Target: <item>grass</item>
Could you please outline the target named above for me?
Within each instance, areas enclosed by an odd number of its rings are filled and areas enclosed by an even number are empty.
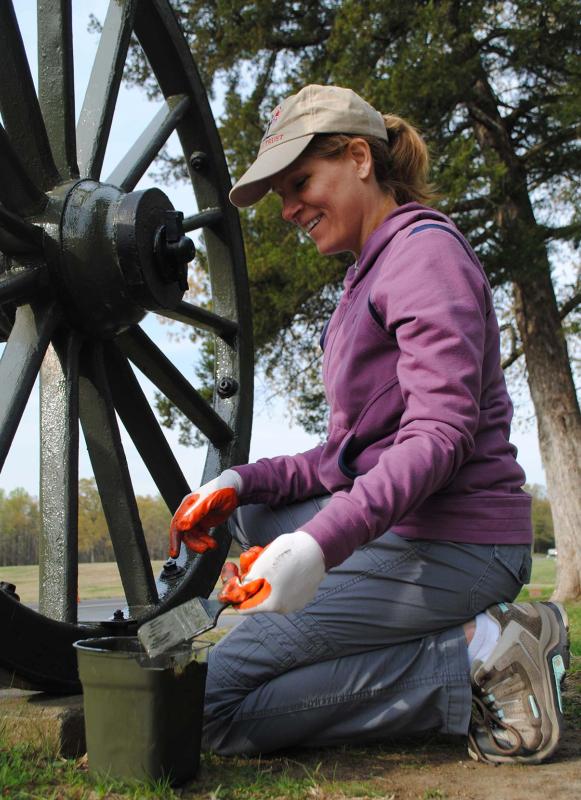
[[[8,797],[12,800],[72,800],[96,800],[100,798],[131,800],[155,800],[159,798],[178,799],[167,781],[126,783],[92,775],[87,772],[86,758],[74,760],[62,758],[46,749],[41,750],[25,745],[8,748],[2,747],[0,739],[0,797]]]
[[[369,755],[369,751],[344,748],[337,748],[330,759],[325,752],[323,764],[320,751],[312,755],[300,754],[297,759],[287,757],[259,758],[222,758],[209,754],[203,754],[198,778],[186,788],[172,788],[168,781],[144,782],[126,782],[93,775],[87,771],[87,761],[85,757],[75,760],[67,760],[47,751],[40,751],[28,746],[3,748],[0,739],[0,797],[8,797],[12,800],[95,800],[102,798],[112,800],[246,800],[347,800],[379,798],[386,800],[395,796],[386,792],[385,781],[374,778],[341,779],[336,775],[340,768],[339,760],[347,754],[350,761]],[[375,754],[380,765],[384,753],[383,748],[377,748]],[[425,793],[426,798],[437,798],[443,795]]]
[[[79,594],[82,599],[97,599],[122,598],[124,594],[116,562],[108,563],[87,563],[79,564]],[[38,565],[28,565],[26,566],[0,566],[0,580],[14,584],[23,603],[38,603]],[[556,580],[556,561],[536,554],[533,559],[533,571],[531,583],[521,594],[520,599],[545,599],[549,597]],[[154,575],[161,571],[164,561],[152,561]]]
[[[82,600],[95,599],[124,598],[124,593],[116,563],[80,563],[79,568],[79,595]],[[38,565],[28,565],[26,566],[0,566],[0,580],[14,584],[21,601],[28,604],[34,604],[38,602],[38,580],[39,570]],[[152,561],[154,574],[158,574],[163,565],[164,561]]]
[[[147,783],[137,782],[127,783],[93,775],[87,771],[86,759],[68,760],[49,750],[29,746],[3,747],[0,723],[0,798],[19,800],[353,800],[398,800],[402,795],[394,786],[394,769],[400,776],[400,787],[407,783],[406,776],[425,776],[425,783],[414,795],[414,800],[446,800],[457,793],[447,794],[444,777],[431,771],[434,766],[453,765],[465,757],[463,748],[440,737],[421,743],[385,745],[363,748],[337,747],[322,751],[301,751],[262,758],[221,758],[212,754],[202,754],[200,773],[196,780],[184,788],[174,789],[166,782]],[[581,602],[567,605],[571,625],[572,663],[565,698],[566,717],[571,728],[581,729]],[[83,597],[122,596],[114,564],[81,565]],[[535,556],[532,583],[523,590],[519,599],[544,599],[550,595],[555,577],[555,561]],[[17,583],[19,593],[27,597],[22,587],[32,586],[36,579],[35,568],[27,567],[0,568],[0,579]],[[216,641],[224,633],[218,629],[213,637]]]

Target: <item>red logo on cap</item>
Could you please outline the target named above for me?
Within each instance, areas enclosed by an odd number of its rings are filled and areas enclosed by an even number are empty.
[[[278,104],[273,111],[268,125],[264,135],[266,137],[269,133],[273,125],[276,123],[280,116],[282,111],[282,106]]]

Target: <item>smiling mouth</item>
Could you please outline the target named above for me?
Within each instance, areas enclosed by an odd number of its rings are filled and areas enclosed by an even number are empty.
[[[310,234],[315,227],[319,223],[323,216],[324,215],[320,214],[305,225],[304,228],[307,234]]]

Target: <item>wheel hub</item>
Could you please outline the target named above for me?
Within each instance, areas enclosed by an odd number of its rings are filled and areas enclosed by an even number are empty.
[[[87,179],[59,187],[52,193],[49,206],[43,215],[44,226],[49,238],[46,249],[50,269],[61,287],[66,313],[74,327],[95,336],[112,337],[140,321],[148,310],[177,307],[187,287],[187,264],[195,254],[193,242],[184,235],[181,223],[184,215],[175,211],[168,197],[157,188],[126,193],[114,186]]]

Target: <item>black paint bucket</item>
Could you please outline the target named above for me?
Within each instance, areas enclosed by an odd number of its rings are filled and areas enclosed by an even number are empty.
[[[205,685],[209,644],[202,642],[182,646],[154,659],[149,658],[136,637],[107,637],[75,641],[80,679],[83,687],[85,722],[89,770],[112,778],[150,780],[168,778],[171,783],[178,784],[194,777],[199,766]]]

